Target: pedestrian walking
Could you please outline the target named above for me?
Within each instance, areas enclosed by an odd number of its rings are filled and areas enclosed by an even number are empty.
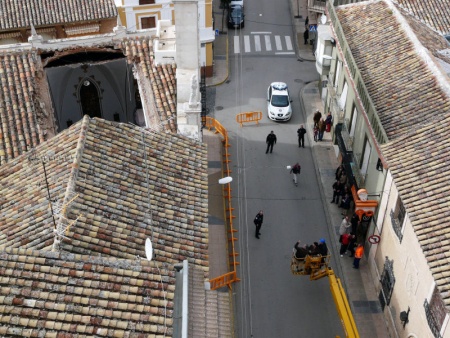
[[[259,239],[260,234],[260,230],[263,222],[263,212],[261,209],[256,215],[254,221],[254,223],[256,227],[255,233],[255,237]]]
[[[298,146],[304,148],[304,137],[306,133],[306,129],[304,127],[302,123],[297,131],[298,137]]]
[[[317,110],[313,117],[314,125],[314,126],[318,126],[320,120],[322,116],[321,112],[318,110]]]
[[[303,35],[304,39],[304,44],[306,45],[308,44],[309,32],[308,28],[306,28]]]
[[[360,261],[363,256],[364,250],[363,246],[360,242],[355,250],[353,265],[353,268],[358,269],[359,269],[359,265]]]
[[[291,168],[290,173],[293,174],[293,181],[296,187],[298,185],[297,176],[301,171],[301,167],[299,163],[298,162],[291,166]]]
[[[269,151],[270,148],[270,153],[272,153],[273,147],[275,143],[276,145],[277,138],[273,131],[271,131],[268,135],[266,139],[267,148],[266,151],[266,155]]]
[[[325,121],[321,118],[318,124],[319,133],[318,140],[321,141],[323,140],[323,138],[326,127]]]

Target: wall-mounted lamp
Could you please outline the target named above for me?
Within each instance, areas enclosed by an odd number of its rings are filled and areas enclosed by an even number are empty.
[[[232,182],[233,178],[232,180],[232,177],[228,176],[229,177],[226,177],[219,179],[218,183],[221,184],[228,184],[228,183]]]
[[[400,319],[403,324],[403,328],[405,328],[405,325],[409,322],[409,318],[407,317],[409,317],[410,307],[408,307],[408,311],[406,312],[407,311],[402,311],[400,314]]]

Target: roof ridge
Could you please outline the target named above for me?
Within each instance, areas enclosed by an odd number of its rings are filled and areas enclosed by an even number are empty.
[[[76,197],[75,192],[76,181],[78,177],[79,171],[80,166],[83,155],[86,142],[86,135],[89,130],[90,117],[88,115],[84,115],[81,123],[78,141],[75,150],[72,166],[63,201],[62,205],[65,206],[67,205]],[[52,251],[59,251],[59,241],[56,237],[53,246]],[[67,207],[62,209],[61,219],[67,219]],[[59,230],[57,227],[56,232],[59,233],[65,232],[65,229],[61,229],[61,224],[58,224]]]
[[[430,72],[435,78],[438,85],[445,94],[448,100],[450,97],[450,85],[446,79],[446,75],[442,73],[442,72],[438,67],[430,54],[429,50],[423,45],[415,33],[413,29],[407,21],[405,17],[395,5],[392,1],[383,0],[391,11],[402,29],[407,39],[413,44],[416,54],[425,65]],[[428,24],[427,27],[433,30]],[[414,16],[417,19],[418,18]]]

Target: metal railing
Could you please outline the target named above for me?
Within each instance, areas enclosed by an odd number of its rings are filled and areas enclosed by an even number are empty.
[[[238,254],[235,247],[235,241],[238,241],[234,234],[238,231],[233,226],[233,220],[235,217],[233,214],[231,190],[231,185],[228,183],[223,186],[223,195],[225,206],[225,214],[229,246],[229,259],[230,271],[218,277],[213,278],[209,280],[211,290],[218,289],[227,285],[231,290],[231,284],[240,280],[237,276],[237,265],[239,265],[237,258]],[[227,130],[215,119],[210,117],[206,117],[206,127],[208,130],[215,129],[215,133],[220,133],[223,138],[224,155],[223,153],[223,165],[222,169],[224,176],[229,176],[231,172],[229,164],[230,162],[228,148],[230,147]]]

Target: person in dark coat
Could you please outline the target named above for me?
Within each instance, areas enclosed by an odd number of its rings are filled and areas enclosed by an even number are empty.
[[[254,221],[254,223],[256,227],[255,233],[255,237],[259,239],[260,234],[260,230],[263,222],[263,212],[261,209],[256,215]]]
[[[295,251],[295,258],[300,259],[304,259],[308,253],[308,251],[306,248],[306,244],[305,246],[301,246],[301,242],[299,240],[295,245],[294,247]]]
[[[298,130],[297,129],[298,139],[298,146],[304,148],[304,135],[306,134],[306,130],[302,124]]]
[[[332,121],[332,117],[331,112],[329,112],[325,120],[326,129],[325,130],[326,132],[330,132],[331,131]]]
[[[266,155],[269,151],[269,147],[270,149],[270,153],[272,153],[273,147],[277,140],[276,136],[272,130],[268,135],[266,139],[267,148],[266,151]]]
[[[303,35],[304,39],[304,44],[306,45],[308,44],[309,32],[308,28],[306,28]]]
[[[343,187],[339,180],[336,180],[333,184],[332,186],[333,190],[333,198],[331,202],[331,203],[335,203],[339,205],[339,200],[341,196],[341,194]]]
[[[314,125],[316,127],[318,127],[319,122],[322,116],[321,112],[318,110],[317,110],[313,117]]]
[[[325,239],[323,238],[321,238],[318,245],[318,248],[320,255],[325,256],[327,256],[328,252],[328,250]]]

